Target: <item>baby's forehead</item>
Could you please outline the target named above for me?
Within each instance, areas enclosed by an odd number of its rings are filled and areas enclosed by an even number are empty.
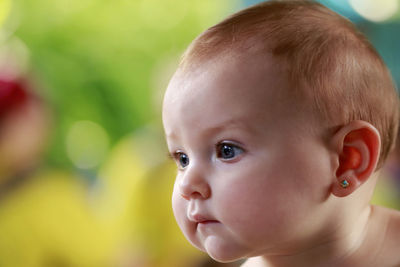
[[[192,65],[187,68],[180,68],[175,74],[167,90],[166,98],[169,98],[185,102],[194,98],[196,102],[203,101],[214,101],[221,97],[234,96],[241,99],[253,102],[257,102],[261,101],[267,105],[273,105],[277,103],[283,104],[294,100],[292,93],[294,88],[290,84],[287,68],[281,61],[270,54],[256,54],[258,55],[232,53],[214,58]],[[239,101],[240,104],[247,104],[246,101]]]
[[[200,79],[205,79],[214,82],[228,83],[233,80],[240,83],[243,90],[249,93],[255,90],[273,90],[273,88],[261,87],[268,80],[269,84],[273,81],[277,82],[283,79],[287,80],[287,72],[277,59],[270,54],[251,55],[251,54],[226,53],[216,57],[208,58],[187,67],[178,69],[174,76],[174,80],[178,78],[180,83],[192,83]],[[256,86],[250,87],[250,84],[255,81],[261,86]],[[207,82],[203,80],[202,83]]]
[[[294,98],[290,92],[293,89],[290,84],[284,66],[280,66],[278,61],[270,55],[262,56],[228,56],[210,60],[189,69],[179,69],[171,81],[166,94],[164,104],[164,113],[179,113],[198,118],[196,112],[202,115],[214,111],[215,116],[225,117],[231,114],[233,119],[251,120],[253,118],[268,118],[272,121],[289,117],[293,119],[306,109],[299,108],[299,101]],[[237,114],[237,118],[232,116]]]

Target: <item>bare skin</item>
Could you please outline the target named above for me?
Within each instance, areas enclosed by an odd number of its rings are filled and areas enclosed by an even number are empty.
[[[169,152],[179,166],[172,199],[174,214],[179,226],[186,237],[194,246],[207,253],[217,261],[227,262],[248,258],[243,267],[328,266],[377,266],[388,267],[400,265],[400,212],[368,205],[379,174],[376,170],[381,144],[379,133],[374,126],[364,121],[353,121],[331,132],[332,125],[317,120],[315,114],[299,101],[287,94],[291,88],[285,73],[273,57],[260,57],[223,58],[207,63],[187,73],[177,72],[171,81],[165,96],[163,110],[163,120]],[[344,178],[350,185],[345,187],[340,185]]]
[[[371,211],[368,217],[368,220],[364,220],[364,226],[353,247],[345,244],[350,244],[351,235],[346,235],[333,241],[300,253],[292,255],[266,256],[261,256],[248,259],[241,267],[255,267],[294,266],[292,262],[296,262],[296,266],[334,266],[351,267],[356,266],[369,267],[382,266],[393,267],[400,266],[400,257],[398,252],[400,249],[400,245],[398,241],[400,238],[400,213],[383,207],[375,206],[371,206]],[[363,227],[359,224],[355,224],[354,228]],[[330,255],[329,259],[325,255]]]

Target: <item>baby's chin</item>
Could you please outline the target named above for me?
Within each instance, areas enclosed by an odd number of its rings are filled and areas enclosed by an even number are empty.
[[[235,244],[235,242],[228,242],[224,240],[217,236],[209,236],[204,240],[202,248],[198,248],[205,252],[212,258],[217,261],[222,263],[226,263],[236,261],[245,258],[248,252],[248,249],[239,244]]]

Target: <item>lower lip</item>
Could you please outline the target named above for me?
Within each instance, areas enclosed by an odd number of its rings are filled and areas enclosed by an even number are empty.
[[[207,225],[217,223],[219,222],[215,220],[208,220],[206,221],[200,222],[197,224],[202,225]]]

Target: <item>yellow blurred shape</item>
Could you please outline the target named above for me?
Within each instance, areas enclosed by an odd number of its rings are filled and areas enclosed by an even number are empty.
[[[115,233],[130,248],[123,253],[122,258],[130,258],[131,262],[143,261],[140,267],[178,267],[193,266],[195,261],[204,255],[191,246],[184,237],[175,221],[171,206],[171,197],[176,171],[175,163],[166,160],[166,149],[160,129],[149,127],[139,130],[133,135],[125,138],[115,147],[100,174],[100,179],[102,191],[97,200],[99,211],[102,217],[120,231]]]
[[[14,267],[27,266],[31,267],[62,266],[100,266],[110,266],[113,251],[112,244],[112,237],[107,229],[102,228],[96,221],[87,202],[87,194],[85,186],[74,177],[66,173],[51,171],[39,174],[17,189],[4,196],[0,199],[0,266]]]
[[[107,134],[103,127],[91,121],[78,121],[73,124],[70,128],[67,134],[66,141],[66,147],[67,153],[71,161],[79,168],[84,169],[88,169],[96,167],[103,160],[106,155],[108,149],[109,143],[109,139]]]
[[[0,0],[0,27],[2,26],[4,22],[7,18],[10,12],[11,8],[11,0]]]

